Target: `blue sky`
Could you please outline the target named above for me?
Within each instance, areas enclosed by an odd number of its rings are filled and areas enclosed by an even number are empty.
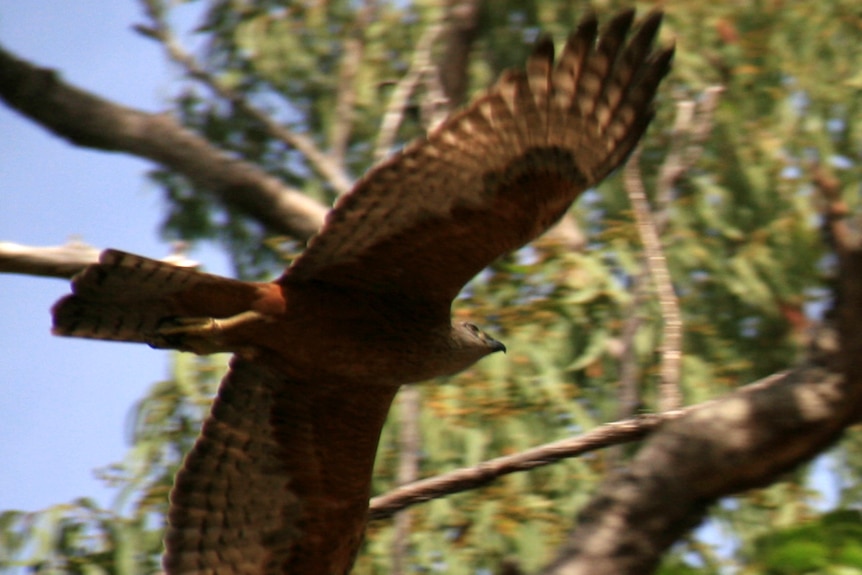
[[[34,511],[81,496],[90,496],[107,505],[112,496],[93,475],[93,469],[121,460],[127,448],[125,427],[130,406],[155,382],[169,374],[168,353],[136,345],[87,341],[50,336],[49,310],[54,301],[68,291],[68,283],[61,280],[1,274],[0,283],[0,346],[3,356],[0,389],[0,509]],[[151,164],[131,157],[75,148],[0,104],[0,240],[38,246],[60,245],[75,236],[98,248],[113,247],[158,258],[168,254],[171,247],[157,237],[161,202],[159,190],[143,176]],[[61,71],[64,79],[122,104],[153,112],[164,110],[175,70],[168,65],[158,45],[132,32],[131,25],[142,20],[138,3],[128,0],[109,2],[93,0],[32,0],[0,3],[0,44],[15,54],[40,65]],[[223,257],[212,249],[191,253],[210,271],[224,273],[227,268]]]

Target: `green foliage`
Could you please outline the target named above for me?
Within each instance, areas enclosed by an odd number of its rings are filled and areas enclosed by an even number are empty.
[[[767,573],[771,575],[801,575],[817,573],[831,573],[849,575],[862,573],[862,519],[857,511],[844,510],[828,513],[803,524],[767,534],[754,542],[754,559],[745,573]]]
[[[58,505],[37,514],[8,511],[0,514],[0,527],[2,531],[0,542],[0,569],[27,568],[35,572],[51,575],[68,573],[85,575],[108,574],[122,575],[153,572],[157,569],[161,547],[161,531],[147,528],[142,517],[124,517],[99,508],[92,500],[79,499],[69,504]]]
[[[677,59],[643,149],[646,188],[655,189],[659,168],[673,142],[674,98],[696,97],[708,84],[726,87],[700,161],[671,190],[665,247],[685,320],[682,388],[688,402],[702,401],[791,365],[800,351],[807,314],[816,313],[829,286],[829,265],[817,227],[816,206],[806,175],[815,159],[831,167],[849,190],[859,183],[862,16],[854,1],[729,3],[677,0],[666,4],[665,39],[676,38]],[[458,317],[471,317],[508,344],[509,355],[492,357],[459,376],[423,386],[421,475],[429,476],[580,433],[617,417],[623,324],[635,313],[641,320],[634,345],[643,408],[652,409],[662,322],[654,301],[634,309],[632,287],[641,267],[641,248],[619,177],[584,195],[572,212],[590,243],[582,254],[545,241],[502,260],[470,284],[454,308]],[[355,178],[371,165],[374,142],[394,85],[406,72],[417,40],[441,15],[440,2],[378,2],[370,18],[360,2],[287,2],[211,0],[199,36],[204,67],[220,81],[329,154],[344,157],[342,169]],[[103,473],[118,489],[117,505],[108,512],[83,501],[34,514],[6,512],[0,518],[0,565],[42,566],[45,572],[149,573],[157,566],[158,544],[172,474],[196,434],[223,362],[177,356],[174,377],[156,385],[135,409],[133,444],[127,460]],[[600,453],[508,477],[489,486],[414,508],[409,561],[413,568],[455,574],[497,570],[504,558],[517,557],[528,572],[546,563],[597,482],[625,453]],[[680,544],[663,566],[662,573],[738,571],[772,573],[853,573],[860,568],[856,518],[838,513],[814,519],[807,471],[798,471],[782,483],[716,508],[716,532],[732,541],[733,551],[714,552],[707,537]],[[232,154],[258,164],[293,187],[321,201],[333,202],[336,191],[301,152],[276,141],[234,104],[205,97],[191,81],[177,89],[176,109],[183,122]],[[154,177],[166,196],[165,233],[175,237],[218,240],[230,250],[241,275],[259,277],[277,272],[286,243],[170,172],[156,171]],[[505,67],[520,64],[540,29],[562,38],[588,6],[582,2],[504,0],[484,5],[469,69],[471,90],[483,89]],[[355,572],[390,573],[391,521],[373,522]],[[842,503],[859,505],[860,460],[858,434],[833,455],[843,481]],[[397,417],[384,428],[375,475],[375,492],[393,488],[398,458]],[[354,98],[348,118],[336,116],[344,57],[357,41],[363,51],[350,85]],[[414,96],[395,141],[399,146],[424,131],[420,88]],[[625,4],[611,0],[593,6],[602,17]],[[336,135],[346,122],[349,132],[342,150]],[[848,204],[858,209],[858,194],[847,195]]]
[[[60,504],[37,513],[7,511],[0,513],[0,572],[17,567],[45,574],[132,575],[156,572],[160,566],[164,520],[168,504],[168,495],[175,473],[184,454],[190,449],[211,402],[218,381],[226,366],[223,357],[200,358],[184,354],[177,354],[171,379],[153,384],[150,391],[130,412],[130,449],[124,461],[99,471],[102,478],[118,490],[112,509],[103,509],[94,501],[82,498],[67,504]]]

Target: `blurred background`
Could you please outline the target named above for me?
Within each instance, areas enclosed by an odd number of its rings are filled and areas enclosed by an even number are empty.
[[[829,307],[833,262],[823,235],[812,176],[818,168],[837,180],[852,211],[858,207],[862,72],[862,12],[849,0],[812,3],[706,3],[678,0],[660,4],[667,13],[661,39],[677,43],[676,66],[661,91],[657,118],[643,142],[642,172],[658,219],[666,226],[664,245],[685,320],[681,389],[688,405],[705,400],[794,365],[805,356],[806,334]],[[168,111],[231,154],[262,166],[294,189],[330,206],[342,185],[308,155],[285,143],[237,106],[222,100],[167,57],[161,45],[131,30],[159,15],[211,79],[314,143],[349,181],[487,85],[506,67],[521,65],[540,29],[560,40],[591,6],[604,22],[623,2],[503,1],[329,2],[114,2],[38,0],[0,5],[0,45],[18,57],[59,71],[63,80],[114,102],[149,112]],[[6,274],[0,280],[0,348],[5,353],[0,387],[0,569],[6,572],[75,573],[142,573],[157,570],[163,515],[173,472],[193,439],[224,365],[224,358],[200,359],[133,346],[50,337],[48,308],[69,289],[66,281]],[[455,308],[507,342],[509,356],[490,359],[462,375],[419,388],[420,404],[400,402],[382,437],[374,489],[382,493],[397,483],[406,426],[422,430],[413,475],[433,475],[565,437],[656,407],[662,316],[645,278],[636,228],[619,176],[579,200],[567,223],[581,243],[547,238],[491,267],[469,286]],[[0,240],[41,247],[72,239],[161,258],[182,238],[207,271],[251,278],[272,277],[303,244],[223,205],[179,176],[132,157],[73,147],[10,109],[0,106]],[[415,507],[409,530],[386,521],[372,523],[356,573],[436,572],[473,574],[497,572],[503,559],[515,557],[528,572],[546,564],[572,524],[572,518],[607,472],[624,463],[634,450],[625,446],[504,478],[490,486]],[[862,526],[858,518],[860,453],[858,433],[852,431],[837,448],[777,484],[721,503],[707,526],[673,548],[662,568],[663,573],[755,573],[862,572]],[[682,152],[684,171],[670,182],[659,177],[673,151]],[[725,88],[714,113],[701,108],[710,85]],[[680,102],[695,112],[680,124]]]

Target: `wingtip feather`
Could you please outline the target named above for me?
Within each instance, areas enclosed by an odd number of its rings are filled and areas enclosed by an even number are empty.
[[[531,55],[528,60],[528,70],[530,67],[532,62],[551,63],[554,61],[555,49],[553,39],[547,34],[542,33],[534,44]]]
[[[620,11],[613,16],[604,29],[602,35],[604,37],[617,37],[624,38],[628,33],[635,19],[636,13],[636,9],[632,8],[628,8]]]

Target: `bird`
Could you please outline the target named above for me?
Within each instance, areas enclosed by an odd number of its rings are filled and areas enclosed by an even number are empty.
[[[452,321],[451,304],[466,283],[499,257],[525,245],[560,220],[580,194],[600,182],[627,159],[655,114],[655,95],[672,62],[674,46],[655,46],[663,13],[652,11],[635,27],[633,9],[618,13],[601,30],[594,14],[583,17],[556,58],[552,40],[540,37],[523,69],[505,71],[497,82],[430,132],[370,169],[329,212],[321,229],[280,277],[271,282],[245,282],[109,249],[73,279],[71,292],[53,306],[53,334],[132,342],[202,354],[229,352],[234,355],[197,440],[178,471],[170,496],[163,563],[166,574],[343,575],[351,570],[365,530],[373,465],[380,433],[394,396],[400,387],[458,373],[505,346],[471,322]]]

